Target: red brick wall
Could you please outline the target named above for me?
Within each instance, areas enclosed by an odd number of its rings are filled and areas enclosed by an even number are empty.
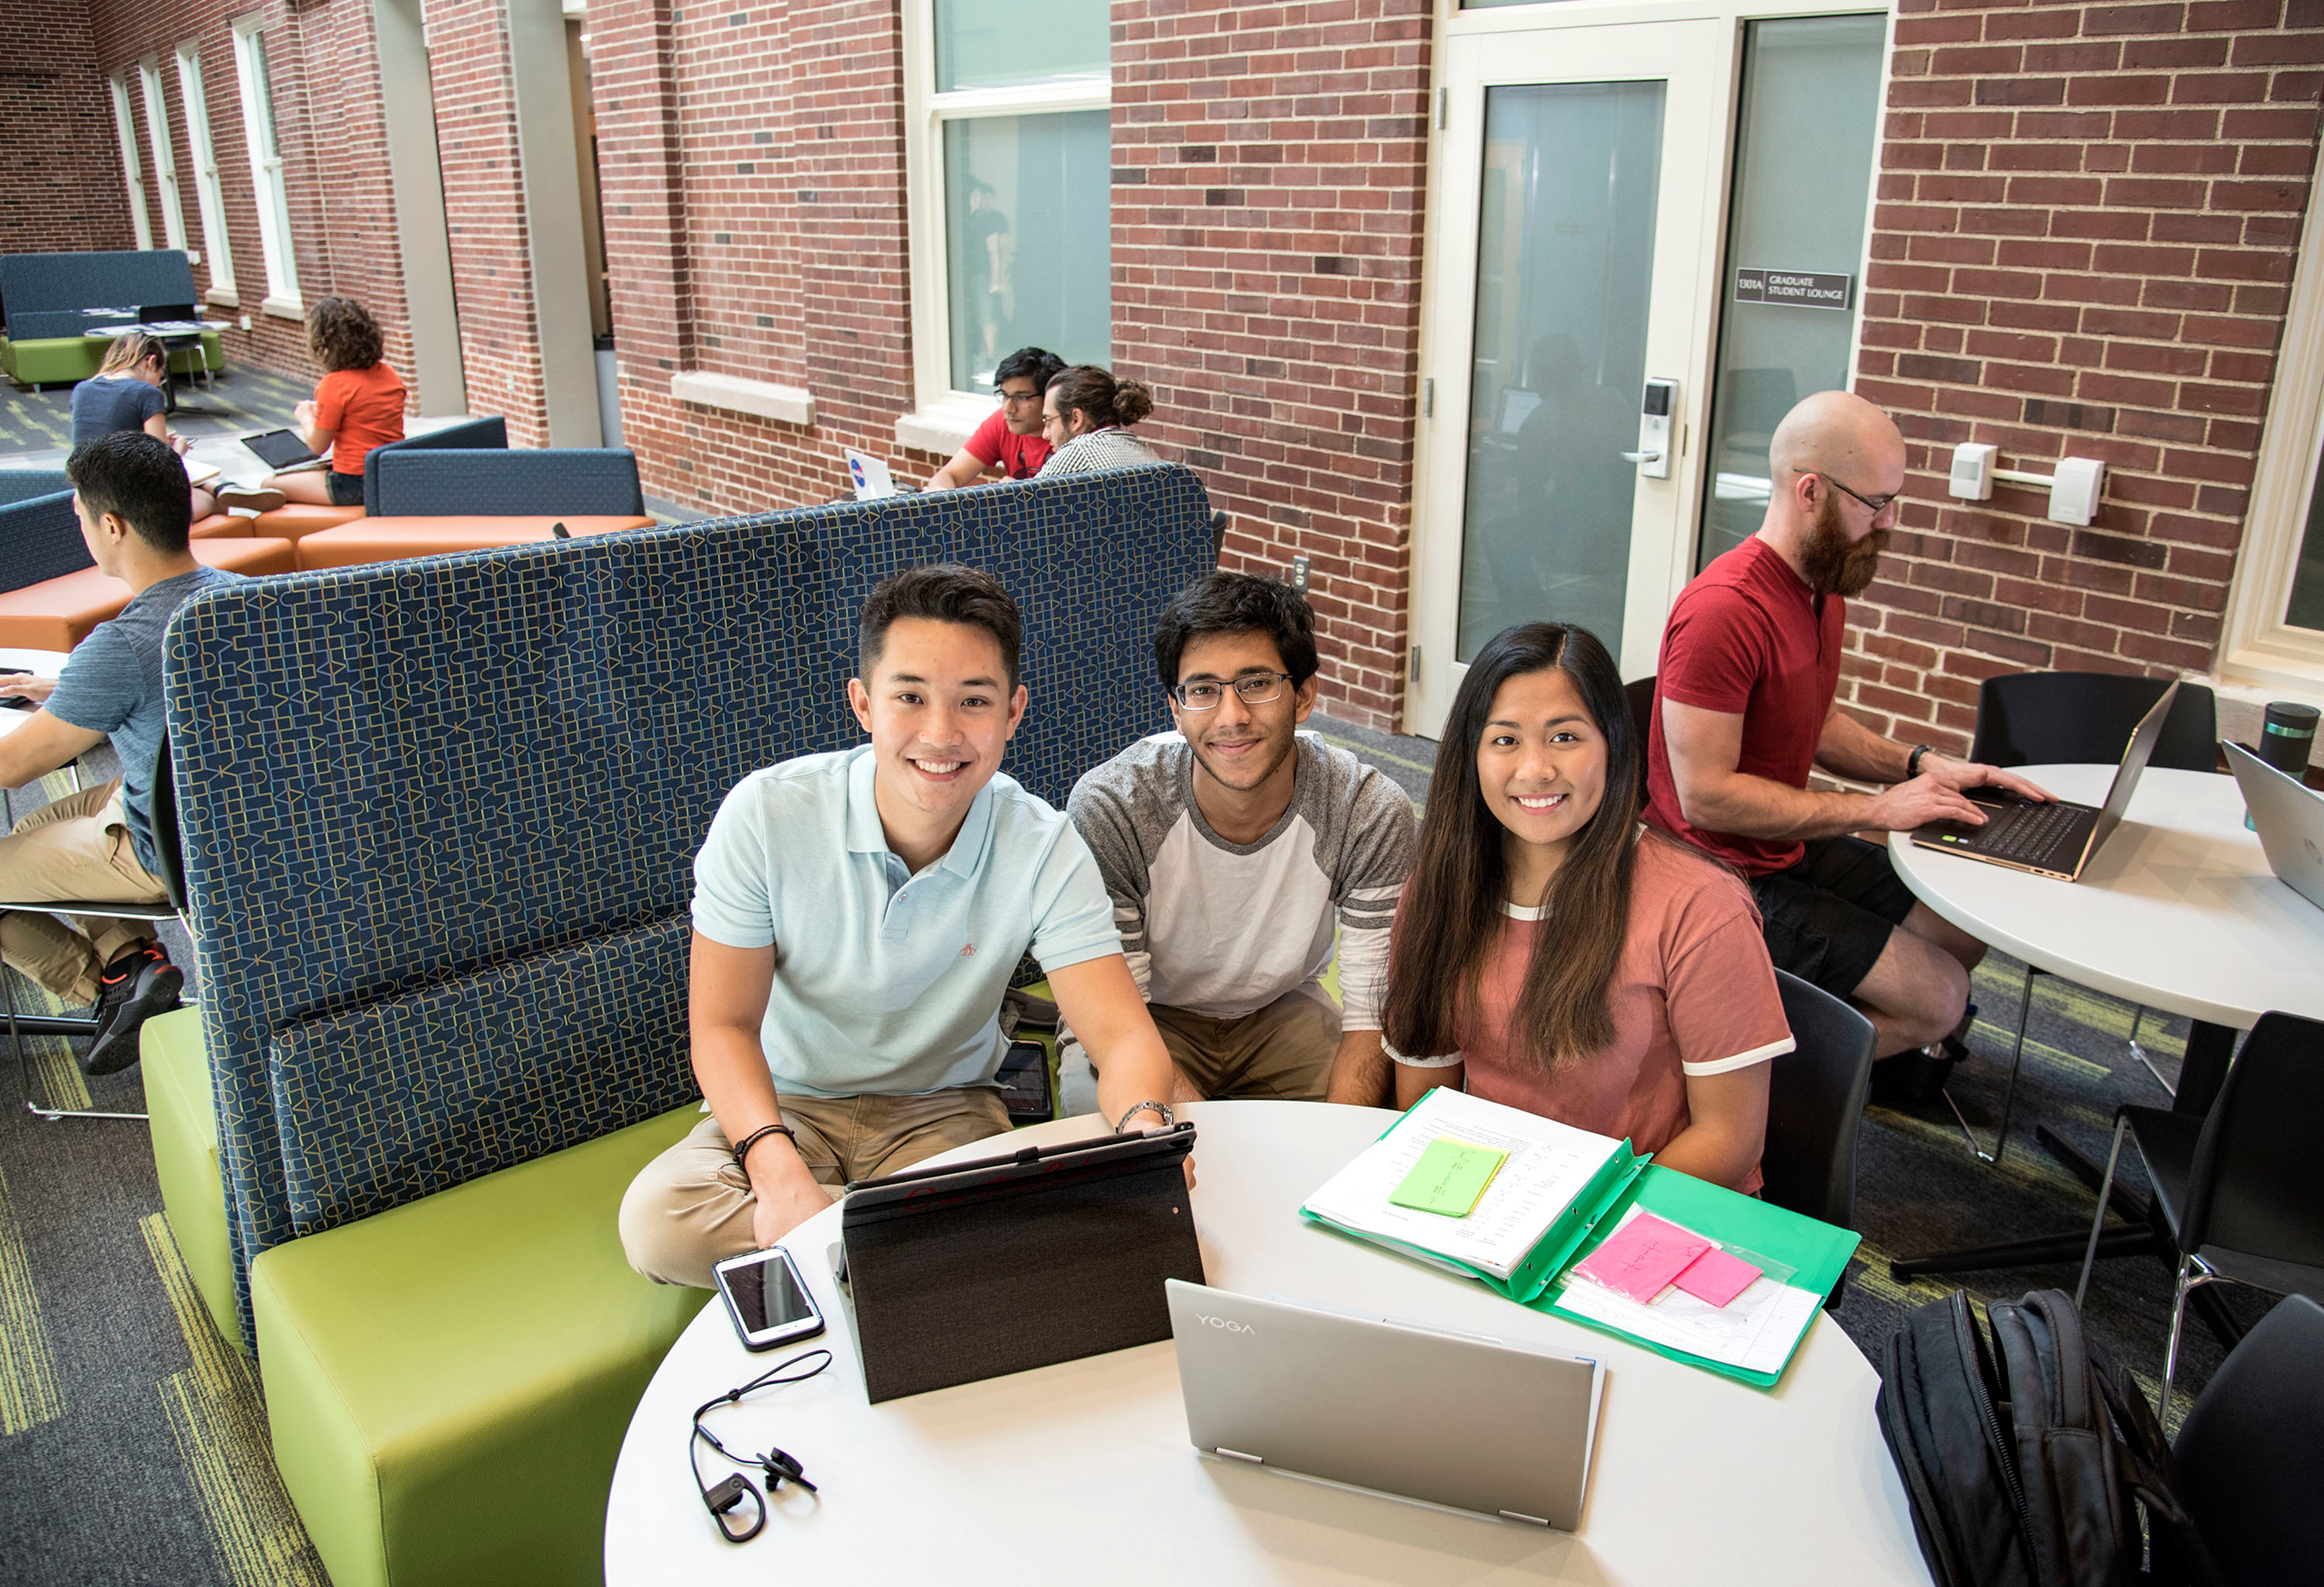
[[[740,512],[829,500],[846,493],[841,446],[894,456],[893,421],[913,405],[899,8],[884,0],[777,0],[697,8],[659,0],[603,0],[592,9],[589,39],[625,443],[638,451],[648,493],[705,511]],[[669,394],[671,374],[690,369],[810,389],[817,422],[809,428],[677,401]],[[932,470],[942,459],[907,454],[902,472]]]
[[[2324,71],[2324,5],[2310,0],[2029,6],[1900,0],[1857,389],[1893,411],[1909,439],[1911,499],[1881,580],[1851,612],[1852,650],[1843,697],[1898,737],[1965,745],[1981,678],[2026,669],[2197,672],[2212,666],[2248,499],[2316,147]],[[2088,529],[2044,521],[2043,492],[2002,484],[1988,503],[1953,503],[1943,488],[1952,445],[1971,438],[1999,446],[2002,466],[2042,472],[2064,454],[2104,459],[2108,467],[2101,510]]]
[[[1353,0],[1255,6],[1208,0],[1169,5],[1116,0],[1114,15],[1114,300],[1116,364],[1155,386],[1158,408],[1141,431],[1194,468],[1233,523],[1225,564],[1282,575],[1295,555],[1309,556],[1328,710],[1351,720],[1387,728],[1401,706],[1406,647],[1431,14],[1426,0]]]
[[[88,5],[78,0],[0,0],[0,253],[104,251],[134,246],[109,97],[97,63]]]

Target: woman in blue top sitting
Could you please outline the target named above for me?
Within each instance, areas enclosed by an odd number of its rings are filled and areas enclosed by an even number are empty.
[[[98,437],[122,430],[141,430],[170,445],[182,457],[189,443],[168,429],[165,419],[169,352],[161,340],[143,331],[131,331],[113,339],[97,374],[76,384],[71,398],[72,443],[75,447]],[[273,490],[212,492],[189,485],[193,519],[198,522],[223,506],[267,511],[283,504],[284,494]]]

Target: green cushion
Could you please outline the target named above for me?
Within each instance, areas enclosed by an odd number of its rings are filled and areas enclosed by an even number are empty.
[[[140,1036],[140,1051],[155,1164],[167,1220],[186,1265],[223,1338],[239,1351],[245,1348],[236,1312],[232,1255],[221,1170],[213,1084],[198,1010],[189,1006],[146,1020]]]
[[[652,1285],[627,1267],[615,1227],[621,1196],[644,1164],[686,1134],[702,1116],[693,1105],[358,1222],[266,1250],[252,1267],[252,1301],[276,1464],[336,1587],[451,1587],[459,1583],[598,1582],[610,1479],[629,1418],[662,1355],[708,1296],[706,1291]]]
[[[0,340],[0,369],[17,382],[27,384],[69,383],[96,375],[109,342],[101,337],[68,337]],[[225,370],[220,337],[217,332],[204,332],[201,338],[210,374]],[[191,374],[203,367],[191,346],[172,351],[171,367],[181,374]]]

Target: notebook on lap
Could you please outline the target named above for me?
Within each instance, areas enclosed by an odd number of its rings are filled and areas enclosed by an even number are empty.
[[[1525,1344],[1304,1303],[1253,1296],[1172,1279],[1166,1284],[1191,1442],[1222,1459],[1442,1506],[1572,1531],[1580,1520],[1604,1376],[1600,1363]]]
[[[2324,909],[2324,798],[2295,778],[2269,765],[2238,744],[2229,742],[2223,745],[2271,869],[2279,879],[2310,902]]]
[[[1934,823],[1917,829],[1912,836],[1915,844],[2007,867],[2070,881],[2078,878],[2099,848],[2119,826],[2175,701],[2178,684],[2172,681],[2135,729],[2102,806],[2093,807],[2066,800],[2026,800],[2000,789],[1983,788],[1968,790],[1966,797],[1988,813],[1982,826],[1951,822]]]

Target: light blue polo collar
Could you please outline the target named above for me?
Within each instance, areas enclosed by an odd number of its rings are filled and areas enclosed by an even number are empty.
[[[862,747],[849,768],[846,822],[846,846],[850,853],[886,854],[890,853],[877,807],[874,786],[876,753],[869,745]],[[973,876],[991,825],[995,791],[990,780],[978,793],[945,856],[937,864],[965,879]]]

